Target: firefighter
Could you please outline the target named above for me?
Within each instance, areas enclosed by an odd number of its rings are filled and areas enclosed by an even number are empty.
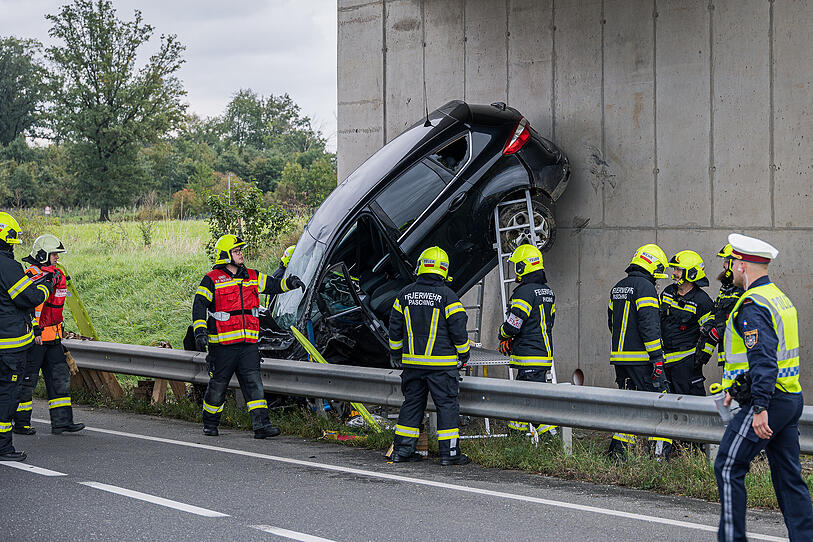
[[[0,211],[0,461],[23,461],[26,457],[25,452],[15,451],[12,442],[12,418],[18,402],[19,387],[26,360],[26,354],[34,338],[31,320],[32,310],[50,297],[53,291],[53,276],[44,273],[34,276],[24,273],[22,265],[14,260],[13,246],[21,242],[20,235],[21,229],[15,219],[7,213]]]
[[[769,263],[779,255],[777,249],[764,241],[738,234],[730,234],[733,283],[745,290],[731,311],[725,331],[725,362],[722,387],[727,390],[725,404],[729,405],[734,393],[741,407],[726,427],[714,465],[721,506],[718,541],[746,541],[746,493],[744,480],[752,459],[764,449],[770,466],[771,478],[791,542],[813,541],[813,508],[809,491],[801,474],[798,422],[805,405],[800,382],[799,334],[797,312],[792,302],[768,276]]]
[[[36,433],[36,429],[31,426],[32,402],[33,393],[36,386],[40,370],[42,370],[48,398],[52,433],[75,432],[85,429],[83,423],[74,423],[70,392],[70,372],[61,340],[63,336],[63,308],[67,292],[67,280],[63,272],[57,266],[59,254],[67,252],[62,242],[54,235],[46,234],[40,236],[35,240],[30,255],[22,260],[30,265],[25,272],[33,276],[42,273],[51,273],[54,277],[54,290],[49,298],[41,305],[35,308],[33,321],[34,343],[28,351],[26,364],[13,426],[14,433],[32,435]]]
[[[280,263],[277,269],[272,273],[271,278],[277,280],[281,280],[284,276],[296,245],[291,245],[285,249],[280,259]],[[266,295],[264,307],[270,308],[276,297],[276,295]]]
[[[203,434],[209,436],[217,436],[227,388],[232,376],[236,374],[250,414],[255,438],[262,439],[278,435],[280,431],[270,423],[260,371],[260,356],[257,344],[259,336],[259,295],[280,293],[305,286],[297,276],[291,276],[277,280],[255,270],[245,268],[242,250],[246,243],[234,235],[227,234],[220,237],[215,244],[215,266],[203,278],[195,294],[192,313],[196,347],[200,351],[210,350],[207,359],[210,369],[210,380],[203,399]]]
[[[513,267],[516,281],[519,285],[513,292],[508,304],[506,320],[499,329],[499,351],[504,355],[510,355],[510,367],[517,370],[517,380],[539,382],[547,382],[547,374],[553,364],[553,348],[552,331],[555,315],[555,296],[551,288],[547,285],[542,254],[538,248],[528,243],[516,248],[508,260]],[[536,432],[556,435],[555,426],[542,424],[536,428]],[[524,431],[530,428],[527,422],[509,421],[509,428]]]
[[[416,270],[418,280],[400,291],[391,310],[389,328],[389,341],[391,360],[394,366],[403,368],[401,376],[401,387],[404,397],[396,427],[392,459],[396,463],[423,460],[415,450],[427,402],[427,392],[431,394],[437,410],[438,444],[441,465],[465,465],[471,460],[459,450],[459,435],[458,370],[465,367],[470,355],[466,313],[456,294],[446,285],[448,281],[449,259],[445,251],[437,246],[424,250],[419,257]]]
[[[702,288],[709,285],[703,260],[695,251],[685,250],[675,254],[668,262],[673,271],[672,276],[674,282],[663,290],[660,297],[660,315],[666,376],[673,393],[705,396],[704,378],[701,363],[698,367],[695,362],[695,355],[701,327],[712,319],[713,304],[710,297]]]
[[[708,362],[715,347],[718,351],[718,365],[723,367],[725,360],[725,350],[723,342],[727,320],[731,310],[745,290],[733,283],[733,274],[731,270],[732,261],[730,257],[732,253],[732,248],[730,244],[726,244],[717,255],[723,262],[723,269],[717,278],[721,283],[719,292],[714,302],[714,307],[711,320],[703,325],[696,349],[696,364],[704,365]]]
[[[658,297],[655,280],[668,277],[665,273],[668,263],[666,255],[658,245],[648,244],[636,250],[626,271],[627,275],[611,289],[608,310],[608,324],[611,334],[610,362],[615,368],[617,386],[622,389],[656,392],[666,392],[667,388],[662,348]],[[628,446],[636,440],[633,435],[625,433],[615,433],[609,451],[611,455],[625,457]],[[671,439],[650,438],[656,442],[655,450],[656,456],[668,456]]]

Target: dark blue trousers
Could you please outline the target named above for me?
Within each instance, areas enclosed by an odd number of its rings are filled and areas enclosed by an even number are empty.
[[[207,361],[210,367],[210,380],[204,396],[202,419],[205,428],[216,428],[220,421],[227,389],[232,376],[236,375],[242,392],[246,401],[253,428],[256,431],[271,425],[260,372],[260,354],[256,343],[237,343],[230,345],[210,345]]]
[[[22,376],[26,362],[27,350],[10,353],[0,353],[0,454],[11,453],[15,451],[12,442],[12,418],[17,407],[19,390],[22,382]]]
[[[786,393],[777,390],[772,397],[768,410],[768,423],[774,434],[770,439],[759,439],[752,428],[753,410],[750,406],[742,408],[729,423],[722,439],[714,468],[721,504],[721,516],[718,533],[718,542],[747,542],[745,521],[746,511],[746,493],[744,480],[752,460],[761,450],[765,449],[778,502],[784,518],[791,542],[813,541],[813,508],[809,491],[801,475],[798,423],[804,404],[803,395]]]

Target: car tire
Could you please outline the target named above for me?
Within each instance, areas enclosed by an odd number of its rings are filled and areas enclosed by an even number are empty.
[[[556,236],[556,226],[552,201],[546,196],[542,194],[532,195],[531,200],[534,213],[534,221],[537,238],[537,248],[544,253],[552,247]],[[500,210],[500,227],[503,228],[511,226],[528,225],[529,221],[527,207],[524,202],[509,205]],[[509,254],[521,244],[530,243],[527,233],[520,230],[505,232],[503,239],[502,252]],[[518,199],[523,196],[511,195],[507,199]]]

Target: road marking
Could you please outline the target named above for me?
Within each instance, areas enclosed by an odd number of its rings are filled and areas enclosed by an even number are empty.
[[[717,526],[708,525],[591,506],[490,490],[393,474],[384,473],[327,464],[241,450],[124,432],[98,428],[86,427],[86,431],[95,432],[131,438],[177,445],[267,460],[330,471],[390,480],[506,499],[605,515],[710,532],[717,532]],[[755,533],[746,533],[750,539],[771,542],[788,542],[787,538]],[[45,420],[33,420],[40,422],[48,422]]]
[[[2,461],[0,464],[9,467],[45,476],[55,477],[60,476],[67,476],[67,474],[19,462],[14,462]]]
[[[144,493],[102,483],[89,481],[90,482],[78,482],[82,485],[143,501],[206,517],[228,517],[228,515],[218,512],[183,503]]]
[[[250,527],[261,531],[301,542],[335,542],[333,540],[285,529],[268,525],[251,525]]]

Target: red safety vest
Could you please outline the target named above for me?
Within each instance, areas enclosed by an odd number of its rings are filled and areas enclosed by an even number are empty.
[[[231,276],[222,269],[214,269],[207,274],[212,280],[214,284],[213,311],[209,311],[209,317],[215,320],[216,335],[209,334],[210,343],[225,345],[243,342],[257,343],[259,335],[259,320],[257,316],[259,306],[258,279],[258,272],[252,269],[247,269],[248,279],[243,279]]]
[[[67,289],[66,277],[59,269],[53,266],[45,266],[40,268],[32,265],[25,271],[30,274],[36,275],[42,272],[47,273],[54,273],[56,281],[52,295],[42,304],[35,308],[34,319],[34,323],[40,327],[41,331],[41,336],[43,341],[52,341],[63,337],[63,331],[62,327],[63,319],[63,312],[65,300],[68,294]]]

